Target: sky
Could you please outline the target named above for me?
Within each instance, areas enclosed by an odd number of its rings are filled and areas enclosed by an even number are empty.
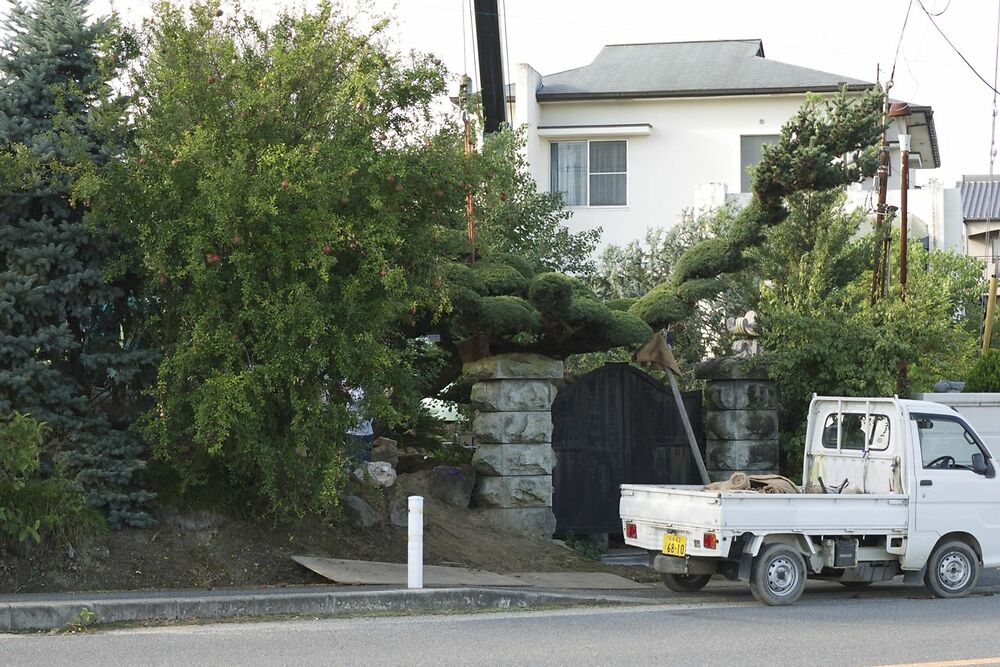
[[[994,81],[999,0],[837,0],[828,3],[811,0],[603,0],[499,0],[506,59],[511,76],[517,63],[528,63],[544,75],[589,64],[604,44],[762,38],[766,58],[865,80],[887,80],[895,60],[891,97],[933,107],[942,161],[942,168],[918,172],[918,185],[934,177],[951,187],[964,174],[986,174],[989,170],[994,92],[973,73],[932,25],[920,2],[935,19],[947,37],[990,84]],[[472,0],[340,0],[345,10],[364,15],[389,15],[397,19],[391,30],[401,48],[434,52],[455,75],[467,72],[477,81],[473,57],[474,41],[469,25]],[[91,6],[97,14],[113,7],[131,21],[149,15],[152,0],[95,0]],[[313,6],[316,0],[243,0],[242,5],[264,18],[273,17],[281,7]],[[1000,174],[1000,159],[993,168]],[[904,19],[912,2],[904,31]]]

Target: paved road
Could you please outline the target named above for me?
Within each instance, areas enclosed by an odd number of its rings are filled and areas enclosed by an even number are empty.
[[[240,623],[109,631],[80,635],[0,635],[0,665],[237,665],[244,667],[255,665],[486,665],[695,665],[700,664],[775,665],[891,665],[969,659],[961,664],[1000,664],[1000,596],[986,591],[962,600],[933,600],[920,588],[887,585],[857,593],[822,584],[812,585],[797,606],[772,608],[758,606],[744,589],[719,585],[694,597],[682,598],[663,592],[664,605],[462,615]]]

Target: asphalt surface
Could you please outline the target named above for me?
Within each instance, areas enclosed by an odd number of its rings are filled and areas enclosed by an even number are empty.
[[[73,635],[0,635],[0,664],[7,665],[311,665],[555,665],[690,665],[716,663],[741,665],[870,666],[965,661],[951,664],[1000,664],[1000,596],[986,591],[961,600],[934,600],[921,588],[885,585],[858,593],[829,585],[811,585],[797,605],[786,607],[759,606],[744,588],[717,587],[687,598],[661,592],[666,604],[625,607],[424,616],[330,619],[200,625],[108,631]]]

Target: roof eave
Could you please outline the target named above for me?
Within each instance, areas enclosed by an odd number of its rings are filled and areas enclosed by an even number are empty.
[[[927,128],[932,151],[932,155],[935,165],[934,169],[941,167],[941,161],[938,141],[936,133],[936,128],[933,116],[933,110],[931,106],[910,105],[911,112],[923,113],[927,122]]]
[[[833,93],[844,90],[851,92],[862,92],[876,88],[877,84],[862,83],[841,85],[776,87],[766,88],[733,88],[657,91],[628,91],[561,93],[546,93],[543,86],[536,94],[536,98],[539,102],[556,101],[640,99],[736,96],[748,96],[778,94]]]

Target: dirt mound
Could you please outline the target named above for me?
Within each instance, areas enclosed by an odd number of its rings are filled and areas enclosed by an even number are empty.
[[[425,563],[436,565],[457,565],[503,573],[523,571],[606,571],[648,580],[648,573],[642,569],[604,566],[550,540],[535,540],[499,532],[487,526],[476,509],[457,509],[443,505],[427,494],[428,471],[399,476],[396,486],[382,493],[381,501],[370,490],[365,494],[384,518],[379,524],[365,530],[345,519],[333,522],[307,518],[290,525],[248,521],[203,511],[182,512],[168,507],[153,508],[158,524],[149,530],[125,529],[78,544],[55,547],[20,546],[0,553],[0,593],[27,592],[181,588],[219,588],[330,583],[290,559],[296,555],[393,562],[406,562],[406,529],[392,526],[388,519],[388,506],[399,494],[417,494],[425,496]]]

